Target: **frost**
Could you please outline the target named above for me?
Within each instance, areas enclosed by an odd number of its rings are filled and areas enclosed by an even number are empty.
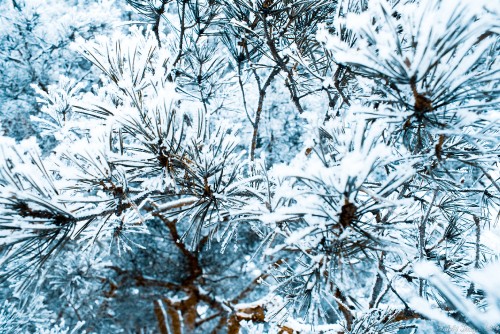
[[[4,79],[0,85],[0,221],[1,333],[253,333],[362,333],[437,332],[445,329],[496,333],[500,328],[500,287],[495,279],[498,270],[498,210],[500,206],[499,171],[498,6],[487,0],[345,1],[241,1],[75,0],[15,1],[0,3],[0,70]]]

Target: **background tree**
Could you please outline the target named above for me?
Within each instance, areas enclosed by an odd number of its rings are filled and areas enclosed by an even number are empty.
[[[44,142],[44,147],[50,146],[50,139],[39,135],[39,129],[29,121],[29,115],[40,116],[40,112],[33,86],[45,91],[62,76],[73,78],[89,89],[91,84],[97,81],[96,73],[88,62],[71,50],[70,45],[78,37],[89,39],[98,34],[107,33],[117,28],[114,26],[130,14],[123,6],[113,1],[63,1],[59,0],[37,1],[12,0],[1,2],[0,7],[2,14],[0,18],[0,70],[3,78],[0,84],[1,128],[2,134],[21,140],[34,135]]]

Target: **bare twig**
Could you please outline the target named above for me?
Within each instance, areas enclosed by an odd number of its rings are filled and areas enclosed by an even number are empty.
[[[153,25],[152,29],[154,33],[158,43],[158,46],[161,47],[161,43],[159,34],[159,30],[161,19],[162,16],[165,10],[165,6],[166,6],[168,0],[162,0],[162,2],[160,8],[156,10],[155,8],[156,14],[155,21]]]
[[[419,259],[422,261],[426,256],[425,244],[426,242],[426,225],[437,196],[438,191],[436,190],[435,189],[433,197],[428,209],[419,226]],[[423,294],[423,280],[419,278],[419,295],[422,296]]]
[[[281,57],[278,51],[273,37],[271,34],[268,22],[267,21],[267,14],[264,14],[262,19],[264,30],[265,36],[272,56],[277,65],[288,75],[285,81],[285,85],[289,90],[292,101],[301,115],[304,111],[300,103],[296,89],[295,79],[293,77],[293,72],[288,68],[287,63],[289,58],[287,57],[285,58]]]
[[[255,119],[253,123],[253,133],[251,145],[250,158],[251,161],[254,161],[255,155],[255,151],[257,142],[259,125],[264,101],[268,87],[271,83],[275,76],[279,73],[280,69],[279,67],[275,67],[260,90],[259,93],[259,98],[257,110],[255,114]]]
[[[171,68],[175,68],[177,64],[181,59],[183,51],[183,44],[186,27],[185,24],[185,15],[187,0],[182,0],[181,17],[180,27],[179,48],[177,56],[174,61]]]

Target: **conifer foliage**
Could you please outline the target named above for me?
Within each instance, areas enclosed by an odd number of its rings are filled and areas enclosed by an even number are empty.
[[[0,137],[0,293],[6,301],[0,307],[0,331],[7,333],[290,333],[439,333],[462,332],[495,333],[500,331],[500,261],[500,231],[497,225],[500,205],[499,21],[500,8],[494,1],[444,0],[128,0],[112,8],[108,1],[78,2],[83,8],[108,10],[124,21],[111,27],[102,25],[101,34],[75,33],[44,76],[21,77],[25,95],[36,100],[37,114],[29,119],[40,140]],[[0,65],[16,62],[12,55],[26,55],[18,42],[3,46]],[[25,40],[36,41],[35,31],[22,29],[15,16],[8,18]],[[22,47],[46,57],[44,44],[31,43]],[[13,0],[10,13],[22,14],[29,7]],[[62,72],[60,64],[70,64],[79,70]]]

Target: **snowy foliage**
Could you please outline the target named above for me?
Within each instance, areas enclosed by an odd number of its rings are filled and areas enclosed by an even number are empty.
[[[127,4],[108,1],[6,2],[1,40],[5,40],[0,65],[8,69],[0,100],[7,109],[14,101],[29,101],[19,112],[38,135],[20,142],[6,136],[0,138],[0,294],[6,299],[0,310],[0,328],[3,332],[64,333],[387,333],[498,332],[500,328],[500,288],[495,278],[500,272],[500,235],[497,222],[500,215],[499,6],[490,1],[415,0],[263,1],[235,0],[127,0]],[[40,57],[22,59],[31,68],[25,73],[14,66],[28,51]],[[117,23],[131,9],[138,20]],[[69,8],[64,16],[50,4],[58,2]],[[23,99],[14,98],[14,90],[24,93]],[[64,29],[55,33],[55,21]]]
[[[42,139],[45,145],[51,143],[51,137],[40,136],[36,127],[29,120],[29,115],[40,115],[40,109],[37,103],[34,87],[46,92],[49,86],[58,81],[60,76],[70,76],[84,85],[94,81],[96,71],[76,53],[69,48],[76,38],[91,38],[98,34],[116,29],[115,25],[125,13],[113,0],[10,0],[0,2],[0,70],[2,74],[2,80],[0,84],[0,119],[2,123],[0,133],[13,137],[19,140],[35,135]]]

